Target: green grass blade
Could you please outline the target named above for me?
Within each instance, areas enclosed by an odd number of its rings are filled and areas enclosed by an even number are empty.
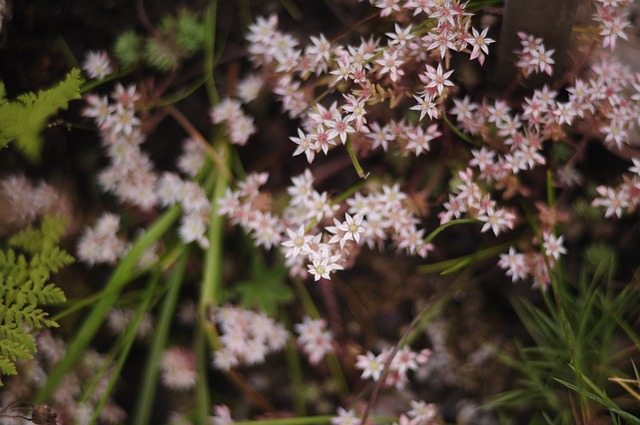
[[[196,419],[195,424],[208,424],[210,423],[209,419],[211,404],[209,395],[210,391],[207,378],[208,368],[208,345],[206,339],[204,328],[198,328],[196,331],[196,340],[195,344],[196,348],[196,352],[198,379],[196,381],[196,404],[195,409]]]
[[[85,351],[100,327],[109,311],[116,302],[121,290],[131,279],[140,258],[171,226],[181,213],[181,207],[177,205],[168,210],[142,235],[134,243],[128,255],[121,260],[106,286],[107,291],[104,297],[99,299],[76,334],[75,338],[68,344],[65,354],[52,370],[47,381],[38,394],[35,402],[39,404],[46,403],[63,378],[72,368]]]
[[[136,405],[136,408],[132,423],[134,425],[144,425],[149,423],[155,395],[158,377],[158,371],[160,359],[168,337],[171,321],[176,308],[181,287],[188,258],[189,251],[185,250],[182,254],[167,284],[168,290],[161,308],[160,315],[155,329],[153,342],[146,361],[141,388]]]
[[[95,405],[92,417],[89,423],[91,425],[97,423],[99,414],[110,396],[117,381],[133,344],[135,340],[138,329],[141,324],[145,314],[152,308],[152,301],[156,298],[152,295],[157,291],[160,273],[156,272],[151,278],[141,302],[136,310],[136,314],[129,326],[127,328],[123,338],[121,350],[119,350],[118,357],[115,367],[111,372],[107,386],[100,399]],[[96,378],[96,385],[100,378]],[[109,367],[108,363],[105,368]]]
[[[223,173],[218,173],[215,181],[214,192],[211,199],[212,211],[210,217],[208,236],[209,242],[209,247],[206,252],[203,275],[202,289],[200,299],[200,317],[204,324],[208,323],[209,313],[219,304],[222,281],[222,266],[224,226],[224,218],[217,213],[217,201],[223,197],[228,186],[228,181]],[[219,151],[220,153],[228,162],[228,149],[222,140]]]

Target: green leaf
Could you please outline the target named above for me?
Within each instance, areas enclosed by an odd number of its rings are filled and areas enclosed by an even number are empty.
[[[9,242],[14,248],[24,250],[27,254],[19,254],[10,248],[0,252],[0,374],[16,374],[15,361],[31,359],[37,348],[31,331],[43,328],[59,327],[57,323],[49,318],[49,314],[40,307],[44,305],[66,302],[66,298],[62,290],[49,281],[50,276],[75,260],[57,245],[68,221],[60,218],[45,217],[38,228],[30,227],[15,235]]]
[[[278,305],[285,303],[293,299],[293,292],[285,283],[285,278],[287,274],[287,269],[281,266],[277,266],[271,270],[267,268],[262,259],[258,258],[253,261],[250,279],[237,283],[235,288],[240,298],[239,304],[244,308],[250,309],[256,307],[264,311],[269,315],[274,315],[277,311]]]
[[[15,361],[31,359],[36,347],[32,334],[25,333],[23,326],[11,325],[4,325],[0,327],[0,374],[16,374]]]
[[[9,245],[16,248],[31,254],[36,254],[42,251],[43,246],[50,246],[54,247],[60,241],[62,236],[65,232],[70,221],[68,217],[57,215],[47,215],[43,218],[39,227],[35,227],[31,225],[12,236],[9,240]]]
[[[0,149],[7,146],[11,140],[15,140],[18,149],[30,160],[34,162],[39,160],[42,148],[42,141],[40,134],[44,128],[49,118],[59,110],[67,108],[69,101],[80,98],[80,88],[83,82],[79,69],[73,69],[65,79],[56,86],[46,91],[41,91],[36,94],[32,93],[21,94],[15,101],[0,103]],[[4,85],[0,91],[0,97],[4,99]]]

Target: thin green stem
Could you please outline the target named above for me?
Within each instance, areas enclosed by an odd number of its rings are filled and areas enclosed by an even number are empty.
[[[433,303],[423,312],[421,314],[416,326],[413,327],[410,331],[406,333],[403,343],[403,345],[411,345],[416,340],[424,335],[424,331],[426,327],[441,311],[450,300],[452,296],[452,292],[449,292]]]
[[[220,342],[215,324],[211,319],[220,302],[220,293],[222,289],[222,272],[224,224],[224,218],[217,214],[217,209],[213,208],[210,217],[208,235],[209,246],[205,254],[202,286],[199,304],[199,317],[202,330],[207,339],[210,348],[214,350],[220,349]],[[273,411],[274,409],[266,400],[245,382],[240,375],[231,369],[228,373],[229,379],[254,402],[257,406],[266,411]],[[213,205],[217,205],[217,201],[223,197],[228,186],[227,174],[221,172],[216,173],[211,203]],[[221,157],[227,166],[230,157],[226,140],[220,138],[216,144]]]
[[[246,30],[248,26],[252,23],[252,18],[250,4],[250,0],[240,0],[240,3],[238,7],[238,12],[242,26],[241,26],[243,30]]]
[[[158,377],[158,369],[162,351],[166,345],[168,337],[171,321],[175,311],[178,300],[188,258],[189,251],[185,250],[182,254],[167,284],[168,288],[155,329],[153,342],[146,361],[141,387],[139,392],[132,424],[135,425],[144,425],[149,423],[153,406]]]
[[[452,131],[460,138],[470,144],[474,146],[478,145],[477,144],[474,140],[469,137],[462,132],[453,124],[451,122],[448,118],[445,112],[442,115],[443,120]]]
[[[60,50],[64,58],[70,67],[75,68],[80,68],[80,64],[78,63],[77,59],[73,53],[73,52],[64,38],[60,35],[56,40],[56,45]]]
[[[564,279],[561,262],[558,260],[555,266],[556,274],[552,269],[545,251],[543,253],[549,276],[554,298],[559,314],[564,334],[567,341],[569,351],[572,365],[576,373],[578,384],[582,391],[580,391],[581,407],[584,415],[586,407],[586,401],[584,389],[584,381],[579,358],[576,349],[574,337],[566,314],[562,297],[565,294],[563,285]]]
[[[217,209],[213,208],[210,217],[210,221],[208,235],[209,247],[205,254],[202,288],[200,299],[200,317],[203,323],[210,323],[209,313],[218,306],[222,282],[223,233],[224,218],[217,213]],[[211,200],[211,205],[217,205],[218,200],[222,198],[228,185],[228,181],[224,173],[217,173],[213,192]],[[220,141],[218,151],[225,162],[228,163],[228,154],[226,145],[224,141]]]
[[[458,219],[452,220],[439,226],[426,237],[424,241],[427,244],[431,242],[436,236],[447,228],[459,224],[476,223],[480,222],[476,219],[464,218],[466,219]]]
[[[297,278],[293,279],[294,286],[298,296],[299,301],[301,302],[304,310],[306,314],[313,319],[317,319],[320,318],[320,314],[304,284],[301,279]]]
[[[195,423],[203,425],[210,423],[209,419],[211,404],[209,394],[210,390],[209,389],[207,377],[209,360],[208,362],[208,354],[205,331],[203,327],[196,329],[196,336],[195,347],[197,363],[198,378],[196,381],[196,419]]]
[[[204,67],[205,82],[210,103],[213,105],[219,104],[220,100],[219,95],[216,88],[214,71],[215,69],[215,40],[217,27],[216,23],[217,19],[217,0],[211,0],[205,14],[205,37],[204,50],[205,54]]]
[[[299,7],[291,0],[279,0],[281,4],[289,14],[295,21],[302,21],[303,17],[303,15]]]
[[[500,4],[504,2],[504,0],[471,0],[465,8],[465,11],[470,12],[476,12],[485,9],[486,7]]]
[[[554,206],[555,202],[555,194],[553,178],[553,174],[551,170],[547,170],[546,176],[547,194],[547,203],[551,209]]]
[[[92,80],[84,84],[80,89],[81,94],[84,94],[100,86],[120,79],[128,75],[134,71],[137,67],[127,67],[116,73],[111,74],[100,80]]]
[[[337,393],[342,396],[348,395],[349,389],[347,381],[342,367],[335,353],[327,353],[326,357],[326,361],[332,376],[333,376],[334,382],[337,387]]]
[[[295,343],[292,339],[289,339],[285,349],[285,353],[288,373],[291,383],[291,391],[293,409],[297,417],[304,417],[307,413],[306,405],[304,395],[304,386],[301,361]],[[283,314],[280,315],[283,316],[282,322],[290,326],[288,318]]]
[[[359,177],[363,179],[367,178],[368,174],[365,174],[358,160],[351,142],[348,138],[346,142],[346,147],[350,158]]]
[[[206,77],[200,77],[193,83],[185,89],[173,94],[159,99],[153,102],[146,103],[139,109],[146,110],[154,108],[159,108],[174,104],[186,98],[192,94],[200,88],[206,81]]]
[[[327,415],[322,416],[312,416],[304,417],[288,418],[270,419],[260,420],[246,421],[234,422],[234,425],[314,425],[318,425],[330,423],[333,416]]]
[[[363,188],[366,184],[370,183],[370,180],[366,181],[365,180],[361,180],[343,192],[338,196],[331,201],[331,205],[337,205],[341,203]]]
[[[466,266],[476,261],[484,260],[495,256],[503,252],[511,246],[512,246],[518,241],[515,241],[477,251],[471,254],[443,261],[436,263],[419,266],[417,269],[420,273],[431,273],[442,272],[442,274],[447,274],[459,269],[458,265]]]

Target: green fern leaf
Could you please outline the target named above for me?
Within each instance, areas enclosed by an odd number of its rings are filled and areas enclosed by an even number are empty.
[[[5,339],[0,344],[0,358],[5,358],[13,361],[26,360],[32,358],[31,349],[36,347],[32,337],[30,342],[23,338],[19,339]]]
[[[16,325],[9,325],[0,327],[0,358],[6,358],[14,360],[23,360],[30,359],[36,348],[34,339],[32,335],[24,332],[24,329]]]
[[[15,249],[25,251],[27,255],[19,253],[10,248],[0,252],[0,374],[16,374],[15,361],[31,359],[37,347],[30,331],[44,328],[58,327],[57,323],[49,318],[49,314],[40,306],[65,302],[66,298],[62,290],[49,281],[51,274],[72,263],[75,259],[65,251],[57,246],[68,221],[59,217],[45,217],[39,227],[30,227],[11,238],[9,242]]]
[[[18,254],[9,248],[7,251],[0,251],[0,275],[10,276],[14,282],[12,286],[17,286],[28,277],[28,273],[27,268],[28,264],[24,255]]]
[[[19,293],[20,295],[22,285],[17,285],[15,277],[10,275],[0,280],[0,284],[2,291],[4,295],[2,299],[2,305],[9,305],[14,303],[20,298]]]
[[[1,374],[10,375],[16,375],[17,373],[16,367],[14,362],[0,353],[0,372]],[[0,379],[0,387],[2,382]]]
[[[69,224],[69,218],[61,215],[47,215],[43,218],[39,227],[29,226],[10,238],[9,245],[15,248],[26,252],[32,255],[43,251],[43,247],[54,247],[59,243]]]
[[[57,327],[57,323],[47,318],[48,314],[41,309],[36,307],[34,304],[28,304],[20,307],[18,304],[14,304],[6,310],[5,322],[9,324],[26,324],[29,328],[38,329],[45,327]]]
[[[0,375],[16,375],[17,373],[15,362],[21,360],[26,360],[32,358],[32,354],[36,349],[35,341],[31,335],[24,332],[24,328],[20,328],[15,325],[5,325],[0,326]],[[0,379],[0,387],[3,385]]]
[[[40,254],[36,254],[31,258],[30,267],[34,270],[46,271],[47,273],[42,274],[46,275],[44,279],[48,279],[50,272],[57,273],[62,268],[73,263],[74,261],[73,257],[63,250],[57,247],[45,248]]]
[[[7,146],[9,142],[15,139],[17,146],[29,160],[35,161],[39,159],[42,147],[42,142],[40,135],[48,119],[60,109],[66,109],[70,100],[80,99],[80,87],[83,82],[79,69],[74,69],[67,75],[66,79],[51,89],[35,93],[27,93],[17,97],[17,101],[0,103],[0,149]],[[4,95],[4,87],[0,94]]]
[[[41,291],[38,292],[38,298],[39,304],[44,305],[58,304],[63,303],[67,301],[66,297],[63,291],[54,284],[51,283],[44,286]]]

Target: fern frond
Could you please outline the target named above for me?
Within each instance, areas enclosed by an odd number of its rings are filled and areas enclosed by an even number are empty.
[[[13,361],[30,359],[32,357],[32,353],[36,351],[36,345],[33,336],[23,331],[25,330],[16,325],[5,325],[0,328],[0,359],[4,358]],[[4,373],[3,369],[0,365],[0,373]]]
[[[14,362],[0,353],[0,374],[11,375],[16,375],[17,373],[16,367]],[[1,383],[2,382],[0,379],[0,386],[2,386]]]
[[[2,325],[0,328],[0,375],[17,375],[17,369],[15,363],[17,361],[30,359],[35,351],[36,347],[34,339],[32,335],[25,333],[23,328],[12,325]],[[0,388],[3,384],[1,378],[0,380]]]
[[[66,230],[70,220],[68,217],[60,215],[45,215],[39,227],[35,227],[30,225],[9,239],[9,245],[15,248],[30,254],[40,253],[44,247],[52,247],[58,244]]]
[[[19,253],[10,248],[0,252],[0,374],[16,374],[15,361],[31,359],[37,349],[31,331],[43,328],[59,327],[40,306],[65,302],[66,298],[62,290],[49,281],[51,274],[74,262],[74,258],[68,253],[57,245],[66,227],[67,220],[59,217],[45,217],[38,229],[31,226],[11,238],[10,243],[14,248],[24,250],[28,255]]]
[[[56,322],[47,318],[48,317],[48,313],[39,308],[34,304],[29,303],[29,304],[22,306],[15,304],[9,307],[6,312],[5,319],[5,323],[26,324],[29,328],[38,329],[45,327],[56,327],[58,326]]]
[[[66,109],[70,100],[80,99],[80,88],[83,82],[79,69],[74,69],[67,75],[65,79],[56,86],[48,90],[36,93],[27,93],[18,97],[16,101],[5,102],[0,104],[0,149],[7,146],[10,141],[15,140],[18,148],[29,159],[33,161],[39,159],[42,146],[40,135],[49,117],[56,113],[60,109]],[[0,94],[5,94],[3,89]]]
[[[40,253],[33,256],[29,265],[32,270],[37,270],[41,271],[45,274],[47,279],[48,279],[50,272],[57,273],[62,268],[71,264],[75,261],[71,255],[58,247],[51,248],[46,248]],[[49,272],[44,273],[44,271]]]
[[[15,277],[17,274],[24,275],[26,278],[27,272],[27,268],[28,264],[25,257],[22,255],[17,253],[11,249],[4,251],[0,251],[0,274],[5,275],[9,274],[9,273]],[[16,278],[17,281],[21,280]]]
[[[47,284],[37,292],[37,296],[38,304],[43,305],[59,304],[63,303],[67,301],[66,297],[63,291],[54,284],[52,283]]]

